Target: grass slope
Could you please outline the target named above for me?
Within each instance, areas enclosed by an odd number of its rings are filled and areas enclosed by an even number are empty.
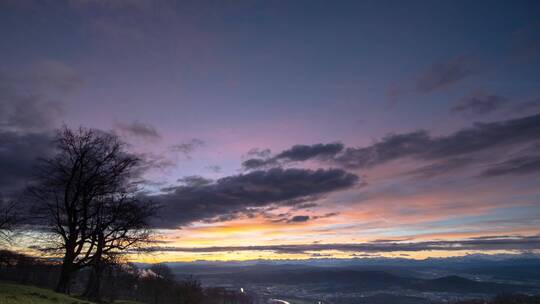
[[[91,302],[78,299],[54,292],[50,290],[30,286],[0,283],[0,303],[5,304],[94,304]]]
[[[0,304],[93,304],[95,303],[79,299],[62,294],[56,293],[50,290],[31,286],[12,284],[4,283],[0,283]],[[118,300],[113,304],[143,304],[136,301]]]

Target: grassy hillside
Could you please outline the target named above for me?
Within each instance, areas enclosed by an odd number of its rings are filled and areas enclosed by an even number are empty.
[[[0,283],[0,303],[5,304],[93,304],[90,302],[78,299],[61,294],[56,293],[50,290],[30,286],[10,284]]]
[[[54,292],[50,290],[31,286],[11,284],[4,283],[0,283],[0,303],[3,304],[93,304],[95,303],[75,298]],[[118,301],[114,304],[139,304],[141,303],[130,301]]]

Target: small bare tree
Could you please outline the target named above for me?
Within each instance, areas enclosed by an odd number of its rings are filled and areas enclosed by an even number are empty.
[[[0,240],[5,241],[9,241],[11,237],[11,233],[12,233],[15,227],[19,222],[19,217],[15,210],[16,206],[15,202],[0,202]]]
[[[55,250],[63,255],[61,271],[56,291],[68,294],[72,275],[83,267],[93,265],[109,252],[123,250],[149,238],[147,219],[152,215],[150,204],[136,199],[137,186],[134,182],[141,160],[136,156],[125,151],[125,145],[115,135],[97,130],[81,128],[74,131],[65,127],[57,132],[56,142],[57,153],[53,158],[41,160],[33,186],[29,188],[29,195],[40,210],[39,214],[43,223],[50,228],[53,240],[48,249]],[[137,220],[132,220],[133,214],[137,214]]]

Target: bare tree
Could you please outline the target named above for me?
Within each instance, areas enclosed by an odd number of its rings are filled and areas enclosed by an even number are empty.
[[[102,201],[96,206],[100,209],[97,213],[95,229],[90,245],[96,248],[91,264],[92,269],[85,293],[85,296],[94,300],[100,300],[100,294],[102,274],[106,264],[113,264],[124,251],[135,246],[142,245],[152,241],[148,219],[154,215],[156,211],[156,207],[152,203],[139,200],[135,197],[127,195],[130,191],[123,190],[120,195],[110,197]]]
[[[8,202],[0,202],[0,240],[6,241],[10,241],[11,234],[18,223],[19,219],[18,215],[15,210],[16,206],[15,202],[6,203]]]
[[[101,260],[104,254],[117,250],[123,250],[148,237],[146,220],[151,214],[149,205],[136,199],[137,188],[134,182],[141,160],[136,156],[125,151],[125,146],[115,135],[97,130],[81,128],[74,131],[65,127],[58,131],[55,142],[58,153],[53,157],[41,160],[33,186],[29,188],[29,196],[39,208],[40,218],[54,236],[48,249],[57,251],[63,255],[61,271],[56,291],[69,294],[70,281],[75,272],[84,267],[95,264],[97,260]],[[133,214],[137,214],[137,220],[133,220]]]

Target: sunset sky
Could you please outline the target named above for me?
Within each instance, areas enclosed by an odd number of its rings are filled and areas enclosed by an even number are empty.
[[[89,127],[114,132],[129,144],[129,149],[148,160],[141,191],[164,207],[154,225],[160,240],[152,254],[134,255],[132,259],[149,262],[170,261],[378,257],[427,258],[482,253],[540,253],[540,1],[211,1],[89,0],[55,1],[5,0],[0,2],[0,196],[5,200],[18,198],[32,171],[34,159],[52,154],[50,139],[60,125]],[[30,235],[21,246],[33,243]]]

